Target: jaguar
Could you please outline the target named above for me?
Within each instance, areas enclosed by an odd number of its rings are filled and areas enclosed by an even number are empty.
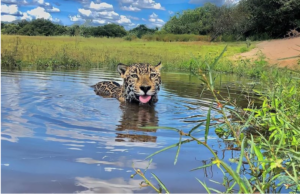
[[[135,102],[143,104],[149,104],[154,103],[158,101],[157,93],[159,92],[161,83],[161,79],[160,70],[162,66],[161,62],[154,66],[148,63],[139,63],[133,64],[129,66],[122,64],[123,63],[118,64],[117,69],[120,75],[123,80],[123,85],[118,84],[117,82],[109,81],[103,81],[93,85],[94,90],[96,94],[102,96],[102,97],[115,98],[122,102]]]

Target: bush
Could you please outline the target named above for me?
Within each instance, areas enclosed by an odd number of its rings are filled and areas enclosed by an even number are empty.
[[[172,42],[180,42],[197,41],[208,41],[210,40],[209,36],[202,35],[186,34],[178,34],[160,33],[156,33],[151,35],[146,35],[142,36],[142,39],[149,41],[155,41]]]

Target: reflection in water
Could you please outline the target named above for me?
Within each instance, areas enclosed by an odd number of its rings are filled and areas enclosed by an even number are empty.
[[[157,137],[149,135],[145,132],[156,132],[156,129],[142,129],[139,127],[152,126],[157,126],[158,124],[158,120],[157,113],[155,110],[154,105],[140,105],[136,104],[122,103],[120,107],[122,111],[122,115],[118,125],[117,126],[116,130],[119,131],[125,131],[125,133],[115,133],[117,134],[116,139],[117,142],[129,141],[130,142],[156,142]],[[143,133],[141,134],[135,133],[138,131]]]
[[[139,184],[143,181],[142,180],[134,179],[129,179],[128,183],[127,181],[126,181],[122,178],[117,178],[106,180],[102,180],[90,177],[77,177],[75,178],[76,182],[76,186],[80,186],[85,188],[88,189],[77,193],[134,193],[134,191],[136,191],[140,190]]]
[[[153,190],[146,188],[140,190],[138,177],[130,179],[132,172],[132,162],[136,168],[145,169],[148,165],[148,161],[144,160],[146,156],[162,148],[178,142],[178,134],[169,130],[145,130],[140,128],[144,126],[167,126],[179,128],[187,132],[202,120],[206,121],[206,115],[210,105],[211,97],[206,92],[200,100],[200,95],[202,87],[197,79],[186,74],[172,73],[162,74],[163,82],[158,103],[152,106],[139,106],[135,104],[123,104],[115,99],[103,98],[95,95],[90,85],[105,80],[120,82],[117,73],[97,70],[83,72],[79,71],[63,72],[8,72],[2,71],[1,104],[1,123],[2,191],[7,193],[20,192],[37,192],[41,193],[50,192],[116,192],[120,193],[149,192]],[[200,166],[199,161],[207,161],[211,156],[208,151],[194,144],[185,144],[181,149],[177,165],[172,165],[177,150],[172,150],[156,155],[148,169],[159,176],[168,187],[171,192],[205,192],[194,179],[195,176],[203,181],[208,180],[205,174],[214,175],[218,180],[219,172],[216,168],[212,167],[205,173],[199,171],[188,173],[192,168]],[[215,148],[217,154],[225,160],[236,157],[239,152],[219,152],[229,146],[218,143],[218,138],[212,129],[208,134],[209,144]],[[196,138],[204,139],[204,127],[200,127]],[[219,113],[214,108],[211,113],[211,117],[218,118]],[[226,82],[234,82],[230,76]],[[182,184],[177,184],[179,177]],[[188,188],[184,186],[191,183]],[[235,96],[234,91],[230,96]]]

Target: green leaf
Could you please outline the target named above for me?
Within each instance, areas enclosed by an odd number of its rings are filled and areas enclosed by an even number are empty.
[[[244,151],[244,144],[245,138],[244,138],[241,144],[241,149],[239,161],[238,165],[236,169],[236,171],[239,175],[240,172],[240,169],[242,164]]]
[[[179,132],[179,129],[178,129],[171,127],[156,126],[147,126],[145,127],[140,127],[140,129],[161,129],[172,130],[178,132]]]
[[[202,122],[200,123],[191,129],[188,134],[191,135],[192,132],[198,128],[204,123]]]
[[[207,139],[209,131],[210,119],[211,110],[212,106],[212,102],[211,105],[207,114],[206,124],[205,133],[205,143],[207,143]]]
[[[193,171],[205,168],[209,167],[213,165],[213,163],[209,163],[211,164],[204,165],[190,170],[191,171]]]
[[[265,164],[263,162],[263,156],[259,148],[255,146],[254,142],[253,145],[254,151],[258,159],[258,161],[260,161],[263,168],[265,171]]]
[[[145,170],[144,173],[144,175],[150,166],[152,162],[152,157],[150,161],[149,161],[148,165]]]
[[[146,157],[145,159],[147,159],[161,152],[165,151],[174,147],[176,147],[180,144],[177,143],[172,145],[171,145],[160,150],[159,150],[152,154]],[[191,141],[191,140],[188,139],[183,141],[182,140],[181,144],[187,143]]]
[[[181,145],[181,141],[182,137],[180,134],[180,139],[179,139],[177,152],[175,157],[174,164],[175,165],[176,165],[179,153]]]
[[[199,183],[206,189],[207,193],[211,194],[210,190],[205,183],[204,183],[198,179],[196,178]]]
[[[215,65],[216,65],[219,60],[223,55],[227,49],[227,46],[229,45],[226,45],[223,50],[221,54],[215,59],[214,63],[210,66],[211,68],[212,69],[213,69]]]
[[[167,194],[169,194],[170,193],[165,186],[160,180],[154,173],[151,173],[152,175],[157,181],[161,187],[162,188],[164,189]]]
[[[282,167],[281,163],[284,161],[281,159],[277,159],[277,160],[273,162],[270,164],[270,168],[273,169],[277,167]]]

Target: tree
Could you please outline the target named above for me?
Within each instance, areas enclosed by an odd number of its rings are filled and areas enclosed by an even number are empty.
[[[123,26],[122,26],[115,24],[106,24],[108,25],[104,25],[103,27],[105,31],[106,32],[108,37],[122,37],[126,35],[127,33]]]
[[[176,13],[175,16],[171,17],[169,21],[164,25],[163,30],[164,30],[169,33],[180,34],[192,34],[205,35],[210,33],[212,29],[212,25],[216,14],[218,10],[216,5],[215,5],[211,3],[206,3],[203,7],[199,7],[193,10],[188,10],[184,11],[181,13]]]
[[[4,34],[17,34],[17,33],[20,28],[17,24],[12,23],[10,24],[6,24],[4,29],[3,27],[1,32]]]
[[[157,30],[158,32],[158,28],[156,27],[155,29],[151,29],[146,26],[147,25],[142,24],[138,26],[130,30],[129,29],[129,33],[136,35],[139,39],[140,38],[144,35],[147,34],[152,34],[156,32]]]
[[[300,28],[300,0],[243,0],[241,1],[251,16],[250,21],[251,25],[250,30],[247,34],[250,35],[267,33],[271,37],[276,38],[283,37],[289,29]]]

